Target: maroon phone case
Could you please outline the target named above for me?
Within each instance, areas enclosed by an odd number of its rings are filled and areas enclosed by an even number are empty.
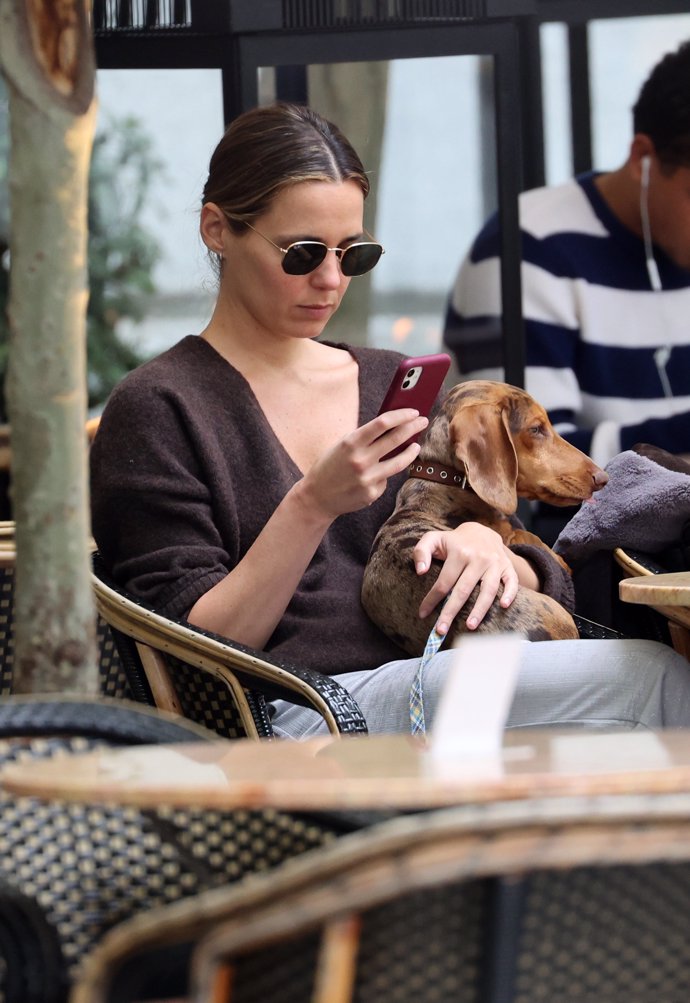
[[[452,362],[449,356],[443,353],[416,357],[405,358],[399,365],[382,403],[378,413],[409,407],[418,410],[421,415],[428,417]],[[404,386],[410,371],[419,366],[423,368],[415,385],[408,388]],[[381,458],[385,459],[396,455],[407,447],[417,437],[412,437]]]

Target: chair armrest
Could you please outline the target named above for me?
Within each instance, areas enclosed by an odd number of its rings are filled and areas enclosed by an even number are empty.
[[[619,547],[614,549],[614,558],[619,567],[624,571],[627,577],[636,577],[646,575],[661,574],[666,572],[670,569],[664,567],[656,561],[652,555],[634,550],[623,549]]]
[[[599,640],[614,639],[625,639],[629,636],[614,629],[596,622],[574,613],[572,616],[578,630],[580,639],[595,639]]]
[[[108,580],[98,555],[94,555],[94,570],[92,581],[98,611],[110,626],[133,638],[199,669],[225,679],[224,670],[228,670],[247,688],[260,691],[269,698],[281,698],[313,708],[320,713],[333,733],[367,733],[367,727],[364,717],[355,699],[333,678],[313,670],[294,666],[226,638],[191,625],[187,622],[163,616],[136,600]]]

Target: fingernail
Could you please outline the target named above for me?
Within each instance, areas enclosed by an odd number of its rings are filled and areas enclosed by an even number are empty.
[[[416,569],[417,573],[423,573],[427,570],[427,566],[426,562],[422,561],[416,563]]]
[[[437,633],[441,635],[445,635],[448,631],[449,627],[448,623],[444,622],[438,622],[435,629]]]
[[[468,629],[474,629],[478,626],[478,621],[476,617],[472,617],[467,619],[467,625]]]

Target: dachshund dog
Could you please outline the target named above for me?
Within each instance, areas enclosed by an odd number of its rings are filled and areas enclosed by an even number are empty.
[[[418,609],[443,565],[435,559],[426,575],[416,575],[412,551],[425,531],[453,529],[467,520],[485,524],[499,533],[506,545],[529,544],[545,548],[569,571],[567,564],[514,517],[519,497],[565,506],[588,499],[609,480],[607,474],[555,432],[544,409],[523,390],[503,383],[477,380],[459,384],[449,392],[427,430],[419,456],[410,468],[410,476],[398,492],[395,510],[375,538],[364,575],[362,601],[367,613],[383,632],[412,656],[420,656],[438,616],[438,608],[423,620],[418,617]],[[512,604],[504,610],[496,600],[477,629],[487,632],[520,631],[533,641],[579,637],[572,616],[553,598],[521,586]],[[465,621],[477,598],[478,584],[451,626],[444,647],[466,629]]]

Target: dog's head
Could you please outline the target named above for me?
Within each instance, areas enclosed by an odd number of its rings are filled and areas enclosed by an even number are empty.
[[[518,497],[540,500],[556,506],[574,505],[587,499],[607,482],[608,476],[587,456],[555,432],[543,407],[522,389],[504,383],[489,381],[468,381],[458,385],[449,392],[425,437],[421,457],[463,464],[471,487],[483,501],[507,515],[516,511]]]

